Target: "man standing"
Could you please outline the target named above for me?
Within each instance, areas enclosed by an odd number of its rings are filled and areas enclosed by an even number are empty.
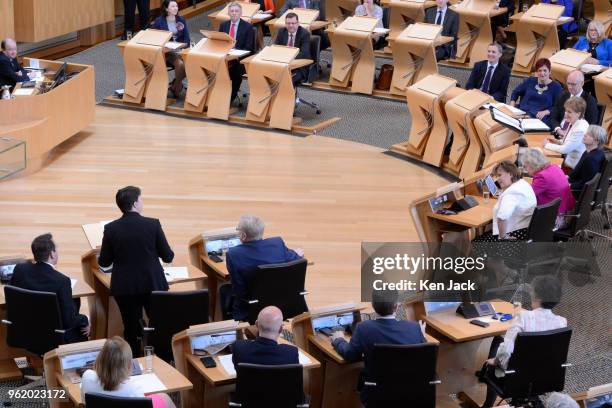
[[[169,289],[159,257],[165,263],[173,262],[174,254],[167,241],[159,220],[141,216],[143,205],[141,190],[137,187],[129,186],[119,190],[116,195],[116,202],[123,216],[105,226],[101,250],[98,262],[102,268],[112,267],[111,286],[110,290],[120,310],[124,326],[124,338],[130,345],[134,356],[141,356],[140,347],[137,338],[139,334],[138,330],[143,308],[148,314],[150,303],[150,295],[152,291],[165,291]]]
[[[292,12],[286,15],[285,22],[285,27],[280,29],[277,34],[275,42],[276,45],[283,45],[291,47],[299,48],[299,52],[295,59],[310,59],[310,33],[305,29],[299,25],[298,15]],[[292,71],[292,81],[295,87],[304,82],[308,77],[308,69],[305,67]]]
[[[424,22],[431,24],[442,25],[443,27],[440,35],[454,38],[452,42],[436,47],[436,59],[438,60],[453,58],[455,54],[459,19],[458,14],[453,10],[448,7],[448,0],[436,0],[437,7],[432,7],[426,10]]]
[[[0,86],[9,85],[13,87],[19,82],[29,81],[30,79],[27,72],[22,67],[17,60],[17,44],[12,38],[6,38],[1,43],[2,52],[0,54]]]
[[[259,265],[282,263],[288,262],[302,258],[304,254],[301,249],[292,250],[287,248],[281,237],[274,237],[263,239],[263,234],[265,226],[262,220],[257,217],[248,215],[241,217],[237,229],[240,233],[240,239],[242,244],[229,249],[226,258],[227,269],[231,277],[232,293],[235,298],[233,313],[233,320],[248,320],[248,309],[246,304],[239,300],[249,298],[249,286]]]
[[[487,49],[487,60],[478,62],[474,66],[466,85],[466,90],[475,89],[480,89],[481,91],[490,95],[496,100],[505,104],[511,71],[506,65],[500,63],[500,59],[502,55],[502,48],[500,44],[496,43],[490,43]]]
[[[570,97],[575,96],[580,97],[586,101],[586,109],[584,119],[590,124],[597,124],[598,120],[598,113],[597,102],[595,98],[583,90],[584,80],[584,74],[578,70],[574,70],[568,74],[566,82],[567,90],[561,93],[557,98],[551,111],[550,118],[551,128],[556,131],[560,135],[564,135],[567,130],[563,121],[565,111],[564,104]]]
[[[139,18],[139,27],[141,31],[147,28],[149,22],[150,10],[150,0],[123,0],[124,6],[125,22],[124,26],[125,32],[123,39],[126,39],[127,32],[134,32],[134,28],[136,7],[138,8]]]
[[[51,234],[45,234],[35,238],[32,242],[31,249],[35,263],[22,263],[17,265],[11,278],[10,285],[20,288],[37,291],[56,293],[62,320],[62,326],[65,331],[64,341],[68,343],[87,341],[90,329],[88,319],[85,315],[78,314],[78,309],[81,301],[75,302],[72,297],[71,279],[54,269],[59,259],[57,250]]]
[[[219,31],[224,32],[230,35],[234,41],[234,49],[247,50],[254,53],[254,30],[251,24],[241,19],[242,11],[241,5],[236,2],[231,2],[228,9],[230,20],[223,22],[220,26]],[[239,90],[245,70],[243,65],[237,60],[230,62],[228,67],[230,77],[232,81],[232,91],[230,101],[234,101]]]

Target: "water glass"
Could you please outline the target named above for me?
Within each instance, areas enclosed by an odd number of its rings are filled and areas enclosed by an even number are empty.
[[[126,37],[127,41],[131,40],[133,36],[132,31],[127,31],[126,33]]]
[[[487,204],[489,203],[490,197],[490,192],[488,191],[483,191],[483,195],[484,203]]]
[[[522,306],[521,302],[516,301],[518,302],[513,302],[513,318],[516,318]]]
[[[144,372],[147,373],[153,373],[154,350],[154,346],[145,346],[144,349],[144,355],[145,359]]]
[[[195,48],[196,44],[196,42],[192,40],[190,43],[190,48],[193,48],[191,49]]]
[[[522,9],[523,13],[527,12],[529,8],[529,5],[525,3],[524,2]]]

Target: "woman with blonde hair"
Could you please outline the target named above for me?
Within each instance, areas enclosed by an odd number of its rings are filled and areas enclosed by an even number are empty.
[[[567,130],[557,130],[556,135],[559,139],[549,136],[547,141],[544,142],[544,149],[555,151],[566,156],[563,165],[568,171],[575,168],[582,155],[585,150],[585,146],[582,141],[584,136],[590,124],[584,118],[586,107],[586,103],[584,99],[580,97],[570,97],[564,104],[565,114],[561,126]]]
[[[132,369],[132,354],[130,345],[120,337],[116,336],[107,340],[95,361],[93,370],[88,370],[83,373],[81,385],[81,393],[82,401],[85,401],[85,393],[99,394],[117,397],[124,397],[141,398],[145,397],[144,393],[135,383],[130,383],[129,379]],[[146,396],[152,400],[154,408],[176,408],[175,405],[167,394],[155,394]]]
[[[580,37],[574,47],[574,49],[590,52],[591,56],[586,62],[590,64],[599,64],[607,67],[612,65],[612,41],[606,37],[603,24],[600,22],[593,20],[588,24],[586,35]]]

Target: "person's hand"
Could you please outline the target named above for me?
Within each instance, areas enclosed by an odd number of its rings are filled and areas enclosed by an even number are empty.
[[[536,117],[536,118],[541,120],[546,116],[550,114],[550,111],[548,110],[545,110],[537,112]]]
[[[585,63],[590,64],[599,65],[599,60],[592,57],[589,57],[585,62]]]
[[[338,339],[344,339],[344,337],[343,332],[339,331],[334,331],[331,336],[332,342]]]
[[[489,365],[493,365],[491,366],[495,365],[495,358],[489,358],[491,359],[487,359],[486,362]]]
[[[176,25],[177,30],[180,31],[184,30],[185,27],[183,23],[182,22],[178,22]]]
[[[515,107],[517,103],[516,101],[512,100],[510,102],[510,106]]]
[[[421,329],[423,335],[425,336],[426,328],[426,323],[425,321],[419,320],[418,322]]]
[[[23,76],[23,72],[21,71],[19,71],[15,73],[19,76]]]
[[[90,333],[91,326],[90,325],[84,326],[86,327],[81,328],[81,332],[84,336],[89,337]]]
[[[298,256],[303,257],[304,257],[304,250],[300,248],[298,248],[294,250]]]

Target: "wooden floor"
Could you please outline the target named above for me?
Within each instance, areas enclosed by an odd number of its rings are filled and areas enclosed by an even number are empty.
[[[446,183],[443,179],[413,164],[382,154],[378,148],[320,136],[298,137],[283,133],[261,131],[210,122],[195,121],[153,114],[97,106],[95,123],[54,150],[47,165],[37,173],[0,183],[0,256],[19,254],[30,255],[29,246],[33,236],[47,232],[53,233],[60,253],[59,270],[78,278],[80,274],[80,257],[89,247],[81,229],[82,224],[117,218],[120,214],[114,202],[115,190],[128,184],[142,187],[146,215],[160,219],[176,255],[174,266],[186,264],[188,239],[207,229],[235,226],[241,214],[256,214],[266,221],[266,236],[281,235],[290,247],[302,247],[311,262],[307,275],[308,303],[311,308],[360,298],[360,242],[365,241],[418,241],[407,207],[412,199]]]

